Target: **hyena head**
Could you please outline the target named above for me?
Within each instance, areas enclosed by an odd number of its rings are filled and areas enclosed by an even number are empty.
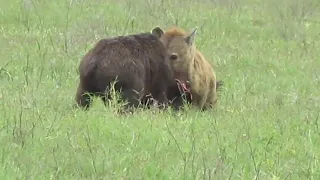
[[[151,33],[159,38],[163,43],[168,51],[170,57],[169,57],[171,65],[176,75],[179,76],[179,74],[188,74],[188,71],[191,63],[193,63],[196,54],[195,37],[197,29],[196,27],[191,33],[187,33],[183,30],[175,27],[172,28],[167,31],[163,31],[160,27],[156,27],[152,29]]]

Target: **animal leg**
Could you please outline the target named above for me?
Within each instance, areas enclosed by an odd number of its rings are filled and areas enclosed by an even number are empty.
[[[121,93],[122,99],[127,101],[127,103],[124,108],[126,109],[131,108],[131,109],[136,108],[140,105],[143,98],[142,98],[144,94],[144,85],[143,81],[142,81],[139,80],[128,83],[121,83],[119,88],[116,89],[120,89]]]
[[[208,97],[208,91],[204,91],[206,92],[204,93],[199,101],[198,105],[200,109],[205,109],[206,103],[207,105]]]
[[[76,104],[78,107],[83,108],[86,110],[90,107],[92,100],[91,96],[90,96],[91,94],[84,89],[81,83],[78,85],[77,92],[75,98]]]
[[[166,108],[169,103],[169,101],[167,97],[168,93],[168,86],[165,84],[160,84],[162,85],[157,85],[159,86],[154,88],[156,88],[155,91],[154,89],[152,94],[154,98],[157,102],[158,107],[161,109],[162,109]]]
[[[139,92],[134,91],[136,90],[130,89],[126,89],[122,91],[122,98],[126,100],[127,100],[127,104],[125,105],[124,109],[128,110],[129,109],[137,108],[140,104],[140,97]]]
[[[217,91],[214,89],[213,89],[209,92],[207,104],[206,106],[209,108],[213,108],[217,101]]]

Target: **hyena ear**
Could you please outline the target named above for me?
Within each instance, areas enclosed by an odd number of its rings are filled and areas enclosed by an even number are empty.
[[[159,38],[161,38],[164,33],[164,32],[161,28],[157,26],[158,27],[153,28],[151,31],[152,34]]]
[[[196,33],[198,28],[196,27],[185,39],[185,40],[188,45],[192,45],[194,42]]]

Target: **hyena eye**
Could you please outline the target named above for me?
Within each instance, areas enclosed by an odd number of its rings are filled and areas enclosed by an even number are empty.
[[[173,54],[170,56],[170,60],[177,60],[178,56],[175,54]]]

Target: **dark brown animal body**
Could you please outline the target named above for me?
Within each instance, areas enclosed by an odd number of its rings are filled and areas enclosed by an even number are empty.
[[[158,38],[150,33],[139,34],[123,36],[100,40],[83,58],[79,66],[80,80],[75,99],[78,105],[87,109],[91,103],[91,95],[99,96],[106,104],[106,100],[111,98],[110,93],[111,84],[116,80],[114,87],[115,90],[121,93],[122,98],[128,101],[127,107],[131,106],[136,107],[141,103],[146,105],[147,97],[149,94],[161,104],[168,102],[168,97],[172,99],[173,92],[168,95],[167,92],[175,89],[176,85],[172,71],[168,61],[168,55],[164,46]]]

